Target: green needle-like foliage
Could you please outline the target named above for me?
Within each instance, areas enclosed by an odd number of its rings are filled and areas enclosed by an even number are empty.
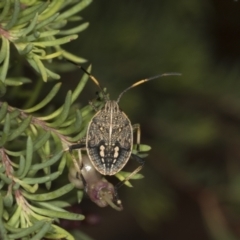
[[[62,238],[73,239],[72,235],[63,229],[53,224],[56,219],[83,220],[84,215],[68,212],[64,208],[70,205],[60,198],[74,189],[74,184],[67,182],[58,188],[50,189],[53,182],[62,174],[70,155],[66,150],[71,143],[71,139],[79,135],[86,127],[88,116],[91,110],[83,118],[80,110],[76,110],[73,104],[79,95],[87,81],[87,77],[85,75],[73,93],[69,92],[62,106],[52,114],[43,115],[42,110],[48,106],[59,91],[62,83],[57,83],[41,101],[26,110],[12,106],[6,101],[0,101],[0,239],[40,239],[45,238],[58,239]],[[77,33],[81,32],[87,27],[89,23],[81,23],[70,30],[64,27],[68,22],[81,20],[77,13],[90,4],[91,0],[75,1],[63,1],[59,0],[43,1],[5,0],[0,3],[0,88],[0,96],[6,96],[11,90],[10,86],[18,86],[33,82],[27,77],[20,74],[9,76],[9,70],[12,66],[11,62],[17,60],[28,63],[41,77],[44,82],[50,79],[60,79],[59,75],[46,67],[54,58],[67,59],[77,62],[84,62],[85,60],[62,49],[62,45],[71,41],[78,37]],[[40,92],[39,83],[29,96],[30,102],[35,102]],[[18,56],[14,53],[14,49],[18,51]],[[22,94],[18,93],[14,98]]]
[[[55,58],[66,59],[80,63],[86,60],[68,52],[62,48],[62,45],[76,39],[79,33],[87,27],[89,23],[83,23],[76,25],[76,21],[82,21],[78,13],[91,3],[91,0],[54,0],[50,1],[28,0],[2,0],[0,4],[0,109],[0,239],[6,240],[13,239],[74,239],[72,235],[55,223],[60,219],[66,219],[76,221],[83,220],[85,216],[64,210],[71,204],[62,198],[76,187],[69,182],[64,171],[66,167],[71,165],[73,156],[68,151],[69,146],[80,141],[85,137],[88,124],[94,113],[90,105],[79,107],[75,102],[89,79],[85,73],[73,91],[69,91],[62,99],[62,106],[51,110],[49,106],[60,90],[61,83],[56,83],[50,90],[45,82],[49,79],[60,79],[58,74],[49,69]],[[23,64],[27,64],[40,75],[39,81],[35,80],[33,88],[29,92],[21,86],[33,82],[22,72]],[[97,109],[103,105],[101,92],[99,97],[91,101]],[[12,101],[18,101],[23,95],[26,100],[20,107],[12,106]],[[150,146],[140,145],[142,157],[147,156],[146,152],[150,150]],[[116,176],[122,181],[129,173],[122,172]],[[9,70],[14,68],[15,60],[20,67],[14,74]],[[65,28],[68,22],[75,22],[75,27],[69,29]],[[82,200],[83,190],[77,192],[78,202]],[[133,178],[138,179],[142,178],[142,174],[136,174]],[[41,90],[46,87],[45,97],[42,97]],[[66,180],[62,185],[55,184],[60,181]],[[128,180],[125,185],[131,186]],[[140,155],[137,151],[133,150],[135,154]],[[86,71],[91,72],[91,66]],[[62,61],[68,66],[69,63]]]
[[[33,107],[26,110],[12,108],[5,102],[0,102],[0,117],[1,121],[0,142],[0,164],[1,200],[3,201],[2,220],[3,224],[0,233],[3,237],[5,232],[9,232],[9,239],[16,239],[36,233],[36,239],[42,239],[37,237],[46,235],[53,231],[51,224],[55,219],[62,218],[73,220],[82,220],[84,216],[68,212],[61,207],[56,208],[56,204],[48,201],[60,198],[74,188],[73,184],[66,182],[65,186],[52,191],[46,190],[51,188],[52,182],[58,178],[62,173],[70,154],[64,151],[72,143],[71,139],[68,135],[70,128],[71,136],[77,135],[86,128],[87,120],[91,111],[84,117],[81,116],[81,110],[74,113],[74,110],[71,91],[67,94],[65,102],[55,117],[49,118],[51,120],[41,120],[41,118],[30,115],[46,106],[57,93],[60,85],[56,84],[44,100],[37,104]],[[25,229],[24,231],[14,232],[15,228]],[[47,187],[44,194],[42,187],[43,183]],[[39,204],[39,201],[48,202],[48,205]],[[61,206],[67,206],[68,204],[63,202]],[[78,86],[74,91],[79,91]],[[68,239],[73,239],[69,234]],[[82,88],[82,83],[78,85]],[[19,142],[17,147],[15,142]],[[38,223],[41,220],[42,225]]]
[[[76,20],[75,14],[82,10],[90,4],[92,0],[74,1],[66,1],[62,0],[44,1],[3,0],[0,4],[0,35],[1,39],[0,62],[2,65],[0,69],[0,80],[7,85],[17,85],[25,83],[25,79],[18,78],[17,80],[7,80],[7,73],[9,69],[10,53],[10,48],[15,48],[22,57],[26,59],[29,64],[39,73],[44,81],[46,81],[50,78],[59,79],[59,75],[53,72],[45,66],[46,62],[50,62],[55,58],[65,58],[78,63],[86,61],[62,49],[62,45],[76,39],[78,36],[77,34],[85,29],[88,25],[88,23],[82,23],[76,27],[69,29],[64,28],[67,23]]]

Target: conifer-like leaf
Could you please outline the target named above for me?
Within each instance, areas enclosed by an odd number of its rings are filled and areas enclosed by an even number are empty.
[[[76,4],[74,0],[67,1],[57,0],[42,2],[39,1],[27,2],[22,3],[22,0],[15,0],[13,1],[6,1],[6,4],[0,5],[1,32],[0,43],[1,41],[0,58],[0,63],[3,62],[0,71],[0,80],[4,82],[6,78],[9,67],[10,49],[10,41],[15,47],[21,56],[25,57],[27,61],[41,76],[44,81],[46,81],[51,78],[55,79],[59,79],[59,75],[53,72],[46,67],[46,61],[51,60],[54,58],[67,58],[73,61],[83,62],[85,60],[67,52],[60,46],[74,40],[79,36],[75,34],[87,29],[88,23],[81,23],[80,25],[70,29],[61,30],[67,23],[68,18],[73,17],[92,2],[89,0],[83,0]],[[63,37],[57,37],[57,34],[66,36]],[[24,4],[24,8],[21,8],[21,4]]]
[[[28,192],[24,191],[22,192],[25,197],[30,200],[39,201],[47,201],[58,198],[59,197],[67,193],[73,189],[74,187],[75,186],[71,183],[68,184],[52,192],[50,192],[42,194],[29,194]]]
[[[56,120],[56,121],[53,122],[49,124],[49,126],[54,127],[58,127],[66,120],[70,109],[71,103],[72,94],[71,91],[69,91],[66,97],[64,104],[61,109],[62,109],[61,113],[58,116]]]
[[[71,104],[74,103],[82,91],[86,84],[88,80],[88,75],[86,74],[85,73],[81,79],[80,79],[79,83],[72,93]],[[60,112],[62,112],[63,107],[61,107],[54,112],[49,115],[44,117],[43,117],[38,118],[44,121],[50,120],[56,118],[58,115],[59,117]],[[91,70],[91,66],[86,70],[89,71]],[[89,107],[89,111],[92,111],[92,109],[93,108]]]
[[[8,86],[20,86],[24,84],[31,83],[32,81],[28,78],[23,77],[19,77],[17,78],[8,78],[5,80],[5,84]]]
[[[17,239],[29,236],[29,235],[34,232],[38,232],[40,231],[37,231],[41,229],[46,227],[44,226],[46,223],[49,228],[51,225],[51,223],[49,222],[44,221],[42,220],[43,221],[38,221],[34,223],[31,227],[26,228],[23,230],[19,231],[15,233],[9,234],[9,238],[12,239]],[[43,234],[42,238],[44,236]]]
[[[60,88],[61,84],[62,83],[57,83],[59,84],[56,84],[46,97],[39,103],[33,107],[23,110],[27,113],[29,113],[34,112],[46,106],[56,95]]]

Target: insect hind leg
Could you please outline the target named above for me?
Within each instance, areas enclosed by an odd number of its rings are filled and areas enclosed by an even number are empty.
[[[123,184],[124,186],[124,183],[128,181],[136,174],[142,169],[143,165],[141,165],[137,168],[131,173],[123,180],[119,182],[114,186],[115,192],[115,199],[119,199],[118,196],[118,190]]]

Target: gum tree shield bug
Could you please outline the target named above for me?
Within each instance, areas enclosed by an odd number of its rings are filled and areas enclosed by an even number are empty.
[[[70,150],[81,148],[86,148],[90,160],[97,171],[104,175],[113,175],[119,172],[127,163],[130,157],[132,157],[138,161],[142,165],[133,172],[138,172],[144,164],[144,160],[138,156],[132,153],[133,143],[133,132],[137,131],[137,137],[136,142],[137,146],[137,150],[139,150],[140,142],[140,125],[138,124],[132,125],[128,117],[119,107],[119,102],[123,94],[132,88],[149,81],[166,76],[179,76],[179,73],[166,73],[138,81],[126,89],[121,93],[116,101],[112,100],[109,100],[96,78],[85,70],[82,66],[76,65],[82,69],[99,88],[103,94],[105,104],[103,108],[99,110],[95,110],[98,112],[93,117],[88,126],[86,137],[82,143],[70,146]]]
[[[105,104],[104,108],[97,112],[93,117],[91,121],[88,126],[86,142],[86,148],[89,156],[94,166],[101,174],[106,175],[113,175],[120,171],[125,165],[130,157],[132,151],[133,141],[133,129],[130,121],[124,112],[120,110],[117,102],[109,100]]]

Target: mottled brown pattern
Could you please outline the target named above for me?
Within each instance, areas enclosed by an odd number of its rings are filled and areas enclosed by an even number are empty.
[[[133,141],[133,132],[130,120],[128,118],[125,113],[120,110],[118,105],[116,101],[107,101],[103,109],[97,112],[91,121],[88,128],[86,145],[87,149],[90,159],[97,170],[104,175],[113,175],[120,171],[125,165],[130,157],[132,149]]]

